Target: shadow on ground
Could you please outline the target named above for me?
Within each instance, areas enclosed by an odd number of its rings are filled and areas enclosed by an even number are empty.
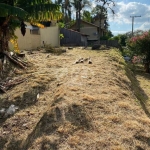
[[[134,92],[135,95],[138,100],[139,101],[142,108],[148,117],[150,118],[150,111],[147,106],[147,100],[149,99],[147,95],[143,89],[141,87],[139,82],[136,78],[136,75],[140,75],[140,76],[144,77],[144,78],[149,80],[150,78],[150,74],[145,73],[143,69],[143,67],[139,66],[134,66],[134,69],[132,65],[131,67],[131,64],[128,64],[126,67],[126,74],[129,79],[131,82],[131,87]]]
[[[16,97],[14,101],[12,101],[8,100],[8,97],[1,99],[0,97],[0,104],[1,108],[6,108],[7,106],[7,108],[12,104],[20,108],[18,109],[20,110],[25,109],[25,108],[35,104],[37,101],[36,102],[37,98],[37,95],[45,91],[46,90],[46,86],[42,84],[40,85],[38,85],[29,89],[24,93],[18,97]],[[6,121],[9,118],[13,116],[9,116],[7,117],[1,117],[0,120],[0,125],[2,125],[2,123]]]
[[[61,109],[57,106],[52,108],[49,112],[45,112],[43,116],[37,124],[33,130],[28,136],[25,141],[15,141],[15,139],[12,139],[8,145],[7,148],[7,150],[26,150],[33,144],[36,139],[43,136],[44,134],[45,136],[47,135],[49,136],[55,133],[56,134],[57,134],[58,139],[56,140],[48,140],[43,138],[43,139],[40,143],[41,146],[40,149],[47,150],[45,149],[57,150],[58,144],[59,144],[66,139],[69,134],[65,134],[67,135],[64,138],[64,134],[60,132],[57,132],[57,130],[61,125],[65,125],[65,123],[69,122],[74,126],[77,128],[67,131],[73,134],[76,130],[83,129],[88,130],[92,127],[91,126],[89,123],[89,121],[86,116],[84,108],[82,106],[74,105],[76,104],[69,106],[66,112],[65,113],[65,120]],[[1,149],[4,149],[4,146],[7,141],[6,139],[1,139]]]

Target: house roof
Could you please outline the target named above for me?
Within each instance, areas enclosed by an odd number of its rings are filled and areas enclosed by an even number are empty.
[[[29,25],[27,25],[26,28],[29,29],[34,30],[38,30],[39,28],[40,27]]]
[[[67,29],[67,30],[71,30],[70,31],[78,33],[84,36],[90,36],[88,34],[82,33],[71,29]]]
[[[80,21],[90,25],[96,27],[100,27],[92,23],[82,20]],[[75,22],[71,27],[75,25],[77,23]]]

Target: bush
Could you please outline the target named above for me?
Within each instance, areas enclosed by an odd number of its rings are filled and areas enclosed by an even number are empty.
[[[150,72],[149,66],[150,64],[150,30],[149,32],[145,32],[141,35],[133,37],[132,38],[128,40],[127,45],[129,49],[138,55],[142,55],[145,59],[144,65],[145,65],[146,72]]]

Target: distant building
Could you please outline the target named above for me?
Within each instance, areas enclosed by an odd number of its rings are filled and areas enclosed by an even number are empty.
[[[87,38],[88,41],[97,41],[99,36],[98,37],[99,29],[99,19],[95,18],[93,22],[93,23],[88,22],[83,20],[80,21],[80,31],[81,33],[89,35]],[[104,23],[105,21],[103,18],[101,21],[101,31],[100,35],[102,36],[104,35],[106,31],[104,27]],[[77,30],[77,23],[75,22],[70,28],[70,29]]]

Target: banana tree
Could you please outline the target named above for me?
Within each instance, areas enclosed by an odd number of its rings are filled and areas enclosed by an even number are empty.
[[[48,21],[54,19],[60,19],[61,15],[60,10],[59,12],[60,6],[55,4],[47,0],[0,0],[0,53],[5,53],[3,52],[8,51],[8,43],[11,38],[15,37],[15,36],[14,32],[17,27],[20,27],[21,28],[21,32],[24,37],[26,30],[25,26],[26,26],[24,22],[26,21],[36,25],[37,24],[38,26],[38,22],[43,21]]]

